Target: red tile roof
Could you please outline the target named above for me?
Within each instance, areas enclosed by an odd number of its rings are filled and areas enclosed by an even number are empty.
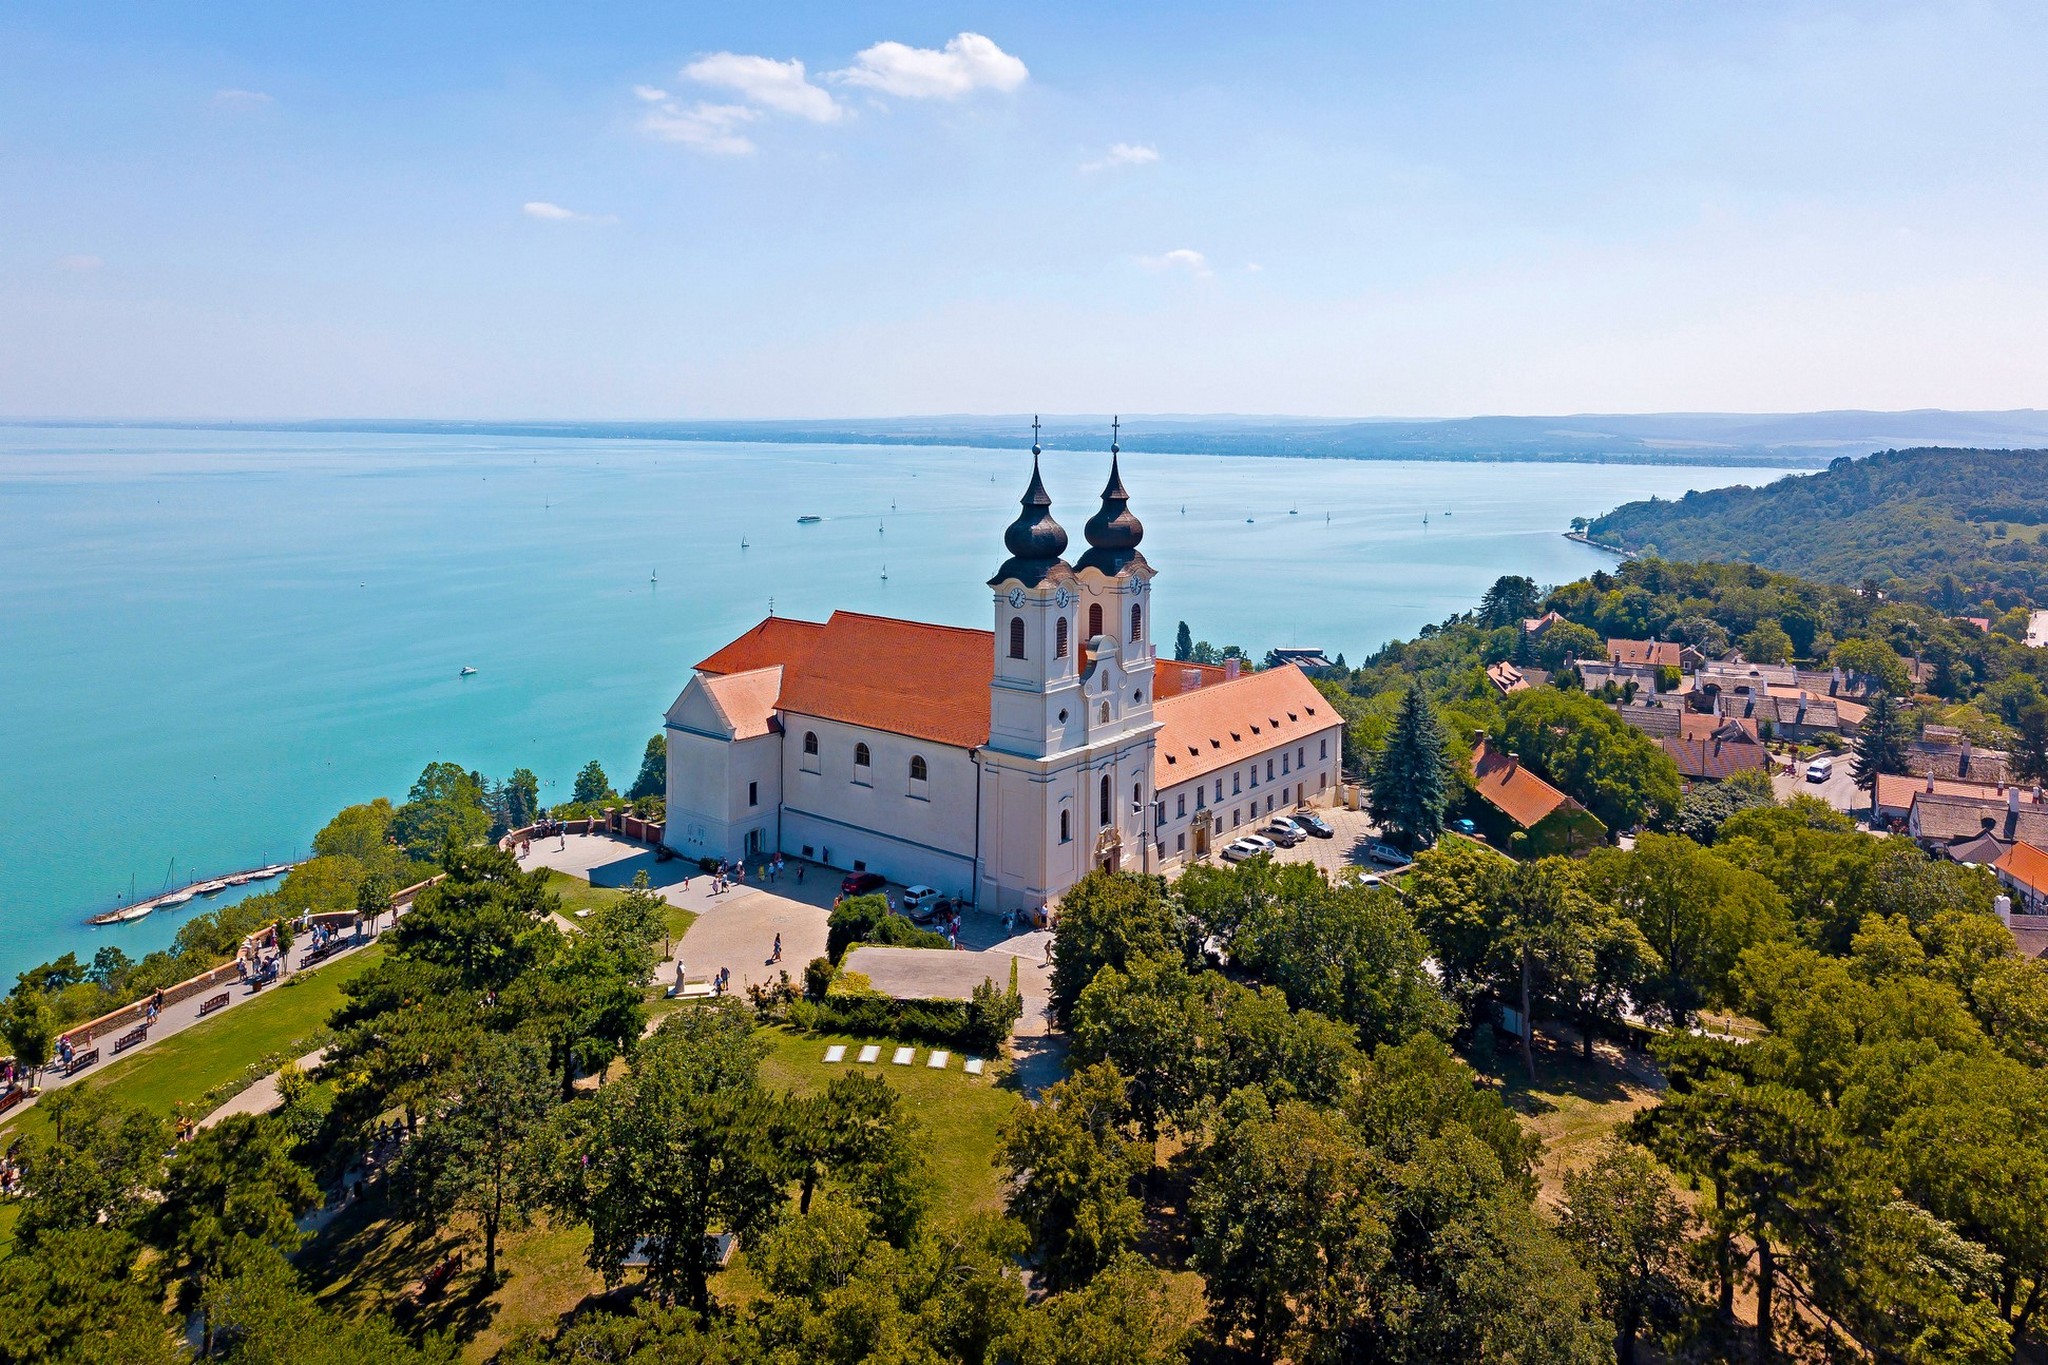
[[[1680,668],[1682,645],[1673,641],[1610,639],[1605,642],[1608,661],[1624,665]]]
[[[971,749],[989,738],[994,657],[993,635],[989,632],[836,611],[820,629],[806,658],[784,670],[779,709]]]
[[[2017,883],[2038,894],[2048,894],[2048,850],[2026,842],[2020,842],[2015,844],[1993,864],[1995,869]]]
[[[1155,702],[1225,681],[1225,670],[1222,666],[1182,661],[1159,660],[1155,662],[1153,688]]]
[[[1474,749],[1474,787],[1477,793],[1525,830],[1532,828],[1561,807],[1576,807],[1577,803],[1543,779],[1513,756],[1496,752],[1483,738]]]
[[[1159,791],[1222,769],[1258,754],[1343,723],[1334,707],[1296,666],[1284,665],[1176,695],[1157,694],[1152,714],[1161,725],[1155,741],[1154,787]],[[1184,665],[1163,663],[1155,667],[1155,690],[1161,671]]]
[[[792,618],[771,616],[695,665],[695,671],[710,674],[732,674],[780,665],[785,666],[800,664],[807,658],[826,628],[824,624]]]
[[[1720,781],[1739,771],[1769,771],[1769,759],[1764,746],[1737,729],[1725,738],[1661,738],[1659,744],[1676,764],[1682,776],[1690,779]]]
[[[774,718],[784,670],[782,665],[739,673],[706,677],[702,684],[705,693],[716,709],[725,719],[735,740],[754,738],[770,733],[774,726]]]

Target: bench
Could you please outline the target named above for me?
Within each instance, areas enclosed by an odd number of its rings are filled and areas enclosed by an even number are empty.
[[[100,1053],[97,1047],[74,1055],[69,1065],[61,1069],[67,1078],[77,1074],[100,1060]]]
[[[147,1040],[148,1030],[147,1025],[140,1025],[116,1038],[112,1045],[112,1053],[117,1056],[131,1047],[139,1045]]]
[[[25,1087],[13,1087],[0,1094],[0,1115],[28,1099],[30,1093]]]
[[[230,1004],[230,996],[228,992],[220,992],[208,998],[202,1002],[197,1011],[197,1017],[202,1018]]]

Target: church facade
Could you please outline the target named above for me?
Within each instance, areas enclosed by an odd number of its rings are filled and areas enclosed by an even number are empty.
[[[668,845],[681,856],[741,858],[779,852],[908,884],[923,883],[995,912],[1049,903],[1093,869],[1170,872],[1288,810],[1329,802],[1338,784],[1342,719],[1295,666],[1256,672],[1159,660],[1153,647],[1152,568],[1140,550],[1144,529],[1130,509],[1112,442],[1109,481],[1083,533],[1089,547],[1071,562],[1036,460],[1018,517],[1003,533],[1008,556],[990,579],[992,630],[972,630],[840,611],[819,623],[772,616],[699,663],[668,713]]]

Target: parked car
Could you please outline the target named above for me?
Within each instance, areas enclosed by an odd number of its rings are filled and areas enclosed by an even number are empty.
[[[902,899],[901,906],[903,913],[917,923],[927,923],[938,917],[940,906],[944,898],[935,888],[919,884],[908,887]]]
[[[1358,879],[1365,887],[1376,887],[1384,885],[1384,879],[1375,873],[1367,873]]]
[[[1468,818],[1460,818],[1450,823],[1453,831],[1468,837],[1477,837],[1479,832],[1476,823]]]
[[[1251,837],[1236,839],[1223,847],[1220,851],[1220,857],[1227,862],[1239,862],[1270,852],[1270,848],[1260,846],[1265,841],[1256,841]]]
[[[1310,836],[1317,838],[1334,838],[1334,830],[1323,818],[1312,812],[1301,812],[1290,817],[1295,823],[1305,829]]]
[[[1411,861],[1408,855],[1393,846],[1377,840],[1367,840],[1364,852],[1375,862],[1393,865],[1402,865]]]
[[[843,879],[839,890],[843,897],[852,897],[881,891],[887,884],[887,878],[879,873],[871,871],[848,873]]]
[[[1275,841],[1257,833],[1251,833],[1240,837],[1245,841],[1254,845],[1262,852],[1268,854],[1276,853],[1279,847]]]
[[[1834,761],[1832,757],[1823,755],[1811,761],[1805,771],[1805,780],[1810,783],[1823,783],[1830,779],[1834,770]]]
[[[1261,832],[1282,848],[1291,848],[1302,842],[1306,837],[1305,833],[1284,816],[1271,821]]]

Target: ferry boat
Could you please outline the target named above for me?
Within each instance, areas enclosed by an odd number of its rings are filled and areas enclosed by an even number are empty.
[[[818,515],[802,515],[797,518],[798,524],[806,525],[811,524],[816,524],[822,522],[822,517]]]
[[[460,678],[475,675],[478,671],[475,666],[465,666],[460,669],[459,674]]]

